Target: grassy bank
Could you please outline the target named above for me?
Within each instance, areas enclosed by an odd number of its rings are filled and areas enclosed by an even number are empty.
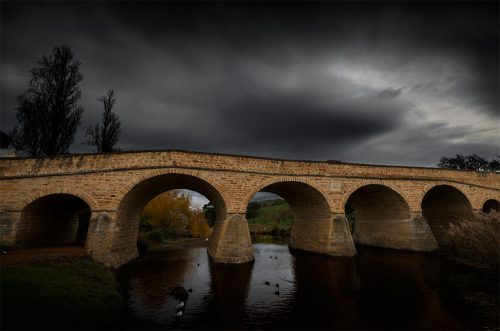
[[[252,202],[249,206],[247,213],[248,224],[251,234],[267,234],[277,236],[288,236],[292,225],[293,215],[289,205],[283,200],[267,200],[269,201],[256,202]]]
[[[478,213],[471,219],[466,219],[450,224],[450,228],[448,232],[448,239],[451,244],[449,252],[455,260],[472,266],[496,270],[500,270],[500,213],[493,211],[487,214],[483,213]]]
[[[98,329],[121,328],[121,322],[124,318],[124,303],[119,291],[119,287],[112,270],[86,258],[70,257],[59,257],[22,265],[3,266],[0,273],[1,277],[1,329]]]

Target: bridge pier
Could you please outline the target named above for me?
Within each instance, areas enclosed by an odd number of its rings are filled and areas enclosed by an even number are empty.
[[[378,247],[416,251],[434,251],[439,249],[438,245],[429,225],[420,212],[412,212],[409,219],[395,220],[356,220],[353,233],[354,241],[359,244]]]
[[[235,213],[230,215],[228,212],[226,220],[217,220],[214,225],[213,231],[209,242],[208,253],[215,263],[244,263],[254,261],[253,249],[248,224],[244,214]]]
[[[412,251],[433,251],[440,250],[436,239],[430,227],[428,222],[424,218],[421,212],[412,213],[412,218],[410,221],[410,240],[412,247]]]
[[[111,215],[106,212],[102,212],[98,213],[92,213],[85,247],[88,255],[95,260],[109,266],[116,267],[120,266],[137,257],[138,253],[135,239],[128,242],[126,247],[120,245],[119,249],[113,248],[113,235],[115,228],[113,219],[113,215]]]
[[[356,256],[356,249],[348,225],[347,220],[343,214],[331,214],[330,218],[312,220],[301,218],[294,219],[290,240],[290,247],[293,248],[316,253],[334,256]]]
[[[3,247],[10,247],[14,246],[15,242],[15,238],[17,230],[21,217],[21,212],[5,212],[0,214],[0,245]]]

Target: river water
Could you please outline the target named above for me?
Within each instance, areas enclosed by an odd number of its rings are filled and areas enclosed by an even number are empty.
[[[204,247],[191,247],[149,253],[122,269],[119,276],[127,299],[128,314],[130,319],[127,323],[129,328],[152,329],[179,328],[188,329],[389,329],[497,329],[499,325],[499,283],[498,274],[479,271],[458,265],[446,260],[441,254],[415,253],[364,247],[358,247],[358,256],[354,258],[335,258],[290,250],[286,244],[254,244],[255,263],[234,266],[212,265]],[[176,285],[191,289],[181,317],[176,317],[178,301],[168,293]]]

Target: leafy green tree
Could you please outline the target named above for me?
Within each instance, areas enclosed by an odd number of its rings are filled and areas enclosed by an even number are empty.
[[[262,207],[260,203],[256,201],[252,202],[250,202],[247,208],[246,217],[247,220],[255,218],[258,214],[258,210]]]
[[[121,124],[118,116],[112,111],[116,101],[113,90],[108,90],[107,95],[99,97],[97,100],[103,104],[104,110],[101,119],[101,124],[97,123],[94,127],[88,127],[86,135],[88,137],[85,143],[96,147],[99,153],[107,152],[111,152],[115,150],[114,147],[118,142],[121,132]]]
[[[491,161],[490,164],[490,170],[498,172],[499,170],[500,172],[500,155],[496,155],[497,159]]]
[[[456,169],[466,170],[485,171],[500,171],[500,154],[496,156],[498,160],[494,160],[490,161],[486,158],[475,154],[467,156],[463,156],[462,154],[456,154],[456,157],[442,157],[437,165],[437,166],[441,168]]]
[[[214,225],[216,218],[216,212],[215,208],[212,204],[208,203],[210,204],[205,204],[203,207],[203,212],[206,219],[210,227],[211,227]]]
[[[11,138],[8,134],[3,131],[0,130],[0,148],[6,149],[7,147],[8,149],[11,143]]]
[[[53,155],[67,153],[74,140],[75,133],[80,123],[81,116],[84,110],[78,103],[81,96],[81,91],[78,85],[84,78],[79,71],[81,63],[76,59],[68,46],[62,45],[53,48],[52,54],[48,56],[43,56],[36,67],[31,70],[31,79],[27,91],[18,97],[18,104],[16,111],[17,123],[11,133],[13,147],[21,153],[36,156]]]

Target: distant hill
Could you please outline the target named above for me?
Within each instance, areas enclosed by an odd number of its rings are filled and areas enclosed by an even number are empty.
[[[282,198],[275,194],[267,192],[259,192],[255,194],[256,195],[252,198],[251,202],[258,202],[268,200],[282,199]]]
[[[280,198],[276,198],[259,201],[254,201],[249,204],[247,211],[247,217],[251,233],[255,234],[257,233],[261,234],[265,233],[277,235],[288,235],[290,231],[293,219],[293,213],[290,207],[286,201]]]

